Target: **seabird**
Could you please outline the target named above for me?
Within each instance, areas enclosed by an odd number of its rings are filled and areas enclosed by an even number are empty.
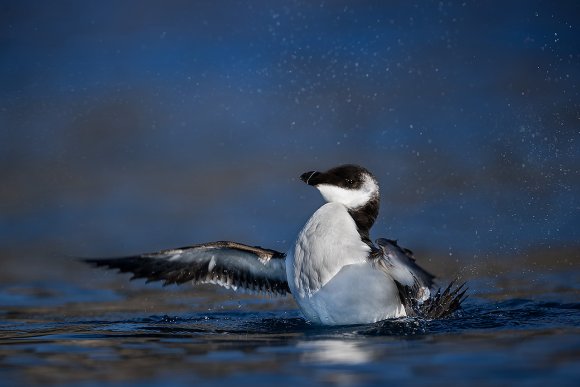
[[[113,258],[85,259],[90,264],[132,273],[134,278],[146,278],[147,282],[164,280],[164,285],[192,282],[196,284],[216,284],[230,289],[281,295],[292,294],[305,319],[315,324],[335,325],[367,324],[387,319],[415,316],[431,319],[448,316],[459,308],[466,297],[464,285],[455,286],[453,281],[444,291],[434,289],[434,276],[418,265],[411,251],[398,245],[396,241],[382,238],[372,242],[368,234],[378,215],[379,207],[379,187],[376,178],[365,168],[355,165],[342,165],[324,172],[312,171],[301,174],[300,180],[318,189],[326,202],[310,217],[287,253],[228,241],[213,242],[133,256]]]

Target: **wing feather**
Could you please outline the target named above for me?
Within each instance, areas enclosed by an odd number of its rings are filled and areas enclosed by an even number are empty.
[[[132,279],[145,278],[148,282],[163,281],[164,285],[175,284],[180,284],[191,281],[195,284],[210,283],[233,289],[244,289],[250,291],[284,295],[290,293],[286,277],[285,264],[285,254],[276,251],[255,246],[249,246],[235,242],[220,241],[128,257],[85,259],[84,261],[95,266],[118,270],[123,273],[133,273]]]
[[[377,253],[370,257],[372,263],[376,265],[395,281],[409,288],[416,299],[420,301],[426,300],[431,294],[431,290],[435,276],[424,269],[417,264],[410,250],[400,247],[396,241],[381,238],[376,240],[378,246]]]
[[[430,289],[433,287],[435,276],[428,272],[417,264],[410,250],[400,247],[396,241],[380,238],[375,241],[379,247],[379,253],[376,258],[392,278],[397,281],[406,286]]]
[[[394,280],[398,290],[400,300],[409,316],[421,316],[425,318],[439,318],[447,316],[460,308],[461,304],[466,298],[464,284],[453,288],[456,281],[452,281],[444,291],[439,290],[433,294],[434,276],[418,265],[411,251],[398,245],[396,241],[380,238],[376,242],[379,247],[377,254],[370,257],[371,261]]]

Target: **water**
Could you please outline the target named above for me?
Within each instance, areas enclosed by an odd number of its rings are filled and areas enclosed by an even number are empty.
[[[389,383],[416,384],[483,383],[541,385],[547,384],[574,385],[579,379],[580,343],[580,271],[574,270],[563,273],[536,273],[523,278],[517,274],[470,279],[470,296],[463,309],[451,318],[440,320],[402,319],[367,325],[336,327],[314,326],[304,321],[290,299],[236,294],[212,286],[164,288],[135,281],[126,284],[126,277],[107,272],[91,277],[91,270],[77,263],[75,284],[47,281],[28,286],[1,286],[0,291],[0,349],[2,385],[170,385],[235,383],[252,385],[309,383],[314,384],[378,384]],[[522,286],[521,281],[536,283],[533,288]]]

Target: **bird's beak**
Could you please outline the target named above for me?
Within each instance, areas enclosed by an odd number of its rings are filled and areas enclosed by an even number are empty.
[[[310,172],[303,173],[300,177],[300,179],[304,182],[309,185],[314,186],[320,183],[318,178],[321,174],[320,172],[316,171],[308,171]]]

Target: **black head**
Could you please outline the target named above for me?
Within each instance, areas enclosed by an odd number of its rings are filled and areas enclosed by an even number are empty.
[[[319,189],[319,190],[327,202],[339,202],[351,209],[359,207],[365,204],[374,197],[378,197],[378,185],[373,175],[366,169],[356,165],[348,164],[333,168],[325,172],[312,171],[304,173],[300,177],[304,182]]]
[[[374,178],[370,172],[364,168],[356,165],[346,164],[331,169],[325,172],[312,171],[304,173],[300,177],[301,180],[312,186],[316,186],[320,184],[324,184],[331,185],[347,189],[355,190],[361,188],[366,178],[369,177]]]

